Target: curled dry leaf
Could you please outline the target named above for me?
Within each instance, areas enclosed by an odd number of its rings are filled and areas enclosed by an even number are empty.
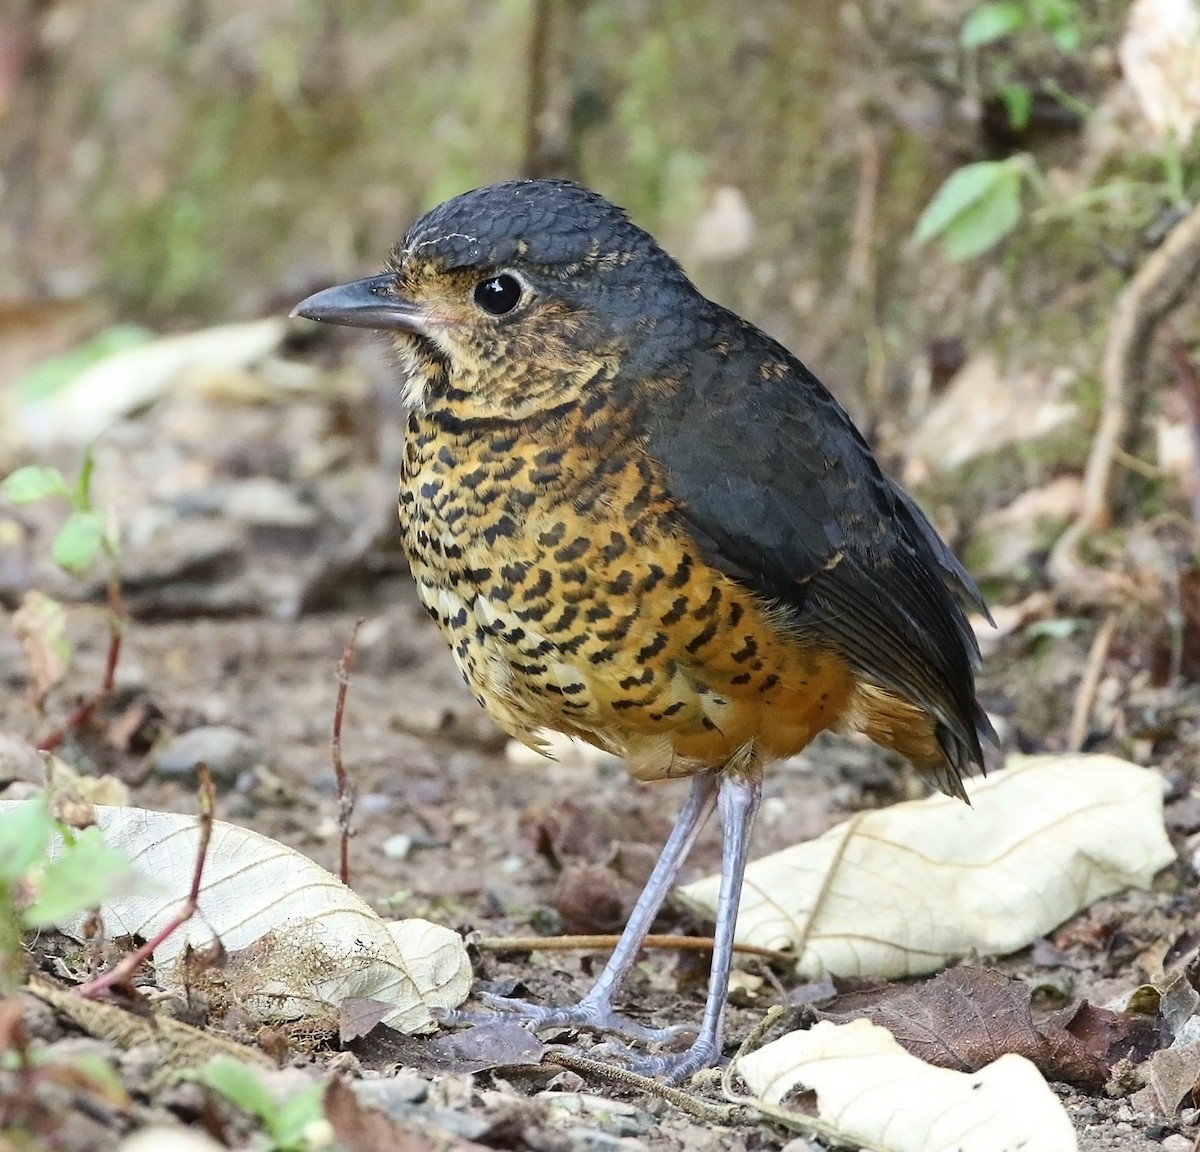
[[[1147,888],[1156,872],[1176,858],[1162,822],[1162,780],[1157,773],[1110,756],[1072,755],[1014,759],[1008,769],[966,784],[972,807],[942,795],[862,815],[811,841],[758,860],[748,867],[737,926],[737,941],[769,949],[796,949],[798,974],[809,979],[832,975],[890,979],[933,972],[951,959],[969,954],[1004,955],[1022,948],[1103,896],[1131,887]],[[714,915],[719,878],[710,877],[681,889],[682,898],[710,916]]]
[[[13,614],[12,623],[15,635],[21,646],[30,672],[33,703],[40,710],[49,692],[63,680],[71,653],[64,637],[66,620],[65,611],[59,602],[36,590],[31,590],[25,593],[20,606]]]
[[[1160,1111],[1167,1116],[1174,1116],[1182,1107],[1193,1106],[1200,1101],[1200,1022],[1193,1018],[1181,1031],[1174,1044],[1153,1054],[1149,1062],[1148,1081],[1157,1098]]]
[[[154,955],[162,979],[182,978],[175,969],[186,947],[203,948],[218,937],[229,960],[225,973],[242,1008],[263,1019],[295,1018],[334,1008],[348,997],[373,997],[392,1005],[383,1022],[406,1033],[434,1029],[433,1009],[454,1008],[466,998],[472,979],[469,959],[459,935],[448,929],[419,919],[385,924],[361,898],[304,855],[250,830],[216,820],[203,872],[198,914],[169,936]],[[133,808],[97,807],[97,821],[106,843],[124,851],[145,881],[138,892],[109,900],[100,910],[108,935],[150,937],[169,921],[189,891],[199,837],[196,818]]]
[[[842,1026],[820,1021],[809,1031],[792,1032],[740,1060],[738,1070],[758,1099],[771,1107],[802,1086],[815,1091],[817,1114],[826,1134],[850,1146],[904,1152],[1073,1152],[1077,1146],[1074,1129],[1061,1103],[1028,1059],[1006,1054],[976,1073],[966,1073],[931,1067],[903,1050],[887,1030],[862,1019]]]

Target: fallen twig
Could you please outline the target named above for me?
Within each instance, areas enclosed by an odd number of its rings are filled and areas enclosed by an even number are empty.
[[[364,619],[360,617],[355,621],[337,668],[337,679],[338,685],[331,736],[331,755],[335,774],[338,824],[341,835],[340,846],[339,877],[344,884],[349,885],[349,841],[353,833],[351,822],[356,800],[354,787],[345,770],[342,754],[342,729],[346,699],[354,657],[357,636]]]
[[[1078,518],[1057,542],[1051,554],[1049,568],[1057,583],[1083,590],[1108,589],[1111,582],[1107,574],[1092,569],[1078,556],[1078,548],[1087,532],[1105,528],[1111,522],[1110,489],[1114,461],[1126,432],[1133,391],[1144,379],[1153,338],[1162,320],[1181,303],[1200,276],[1200,205],[1196,206],[1174,227],[1160,247],[1151,254],[1119,296],[1111,319],[1102,363],[1103,407],[1085,470],[1081,508]]]
[[[735,1106],[713,1104],[681,1089],[667,1085],[659,1080],[636,1073],[617,1065],[588,1058],[568,1048],[548,1045],[542,1061],[626,1087],[630,1087],[662,1099],[703,1122],[733,1124],[744,1116],[743,1109]]]
[[[472,942],[481,950],[492,952],[579,950],[601,950],[614,948],[619,940],[617,935],[595,934],[584,935],[485,937]],[[711,951],[715,942],[711,937],[653,934],[644,939],[642,947],[649,949],[689,951]],[[746,944],[734,943],[734,951],[740,954],[763,958],[774,962],[791,963],[795,961],[795,954]]]
[[[1109,615],[1103,622],[1092,643],[1076,695],[1068,738],[1067,750],[1073,752],[1081,750],[1087,738],[1091,717],[1106,659],[1117,624],[1117,614]]]

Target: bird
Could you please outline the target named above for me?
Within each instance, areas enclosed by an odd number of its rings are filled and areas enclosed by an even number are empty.
[[[983,763],[982,742],[996,739],[975,692],[981,654],[966,610],[988,611],[974,582],[909,494],[884,473],[844,409],[797,357],[754,325],[701,294],[676,260],[625,212],[594,191],[568,180],[510,180],[460,194],[423,214],[395,246],[381,274],[318,291],[298,304],[291,315],[388,333],[408,410],[399,501],[403,541],[418,596],[443,634],[467,685],[498,725],[515,740],[542,751],[547,728],[620,755],[637,781],[690,777],[688,797],[609,962],[580,1003],[559,1007],[485,995],[489,1010],[512,1012],[534,1030],[554,1025],[616,1034],[602,1049],[633,1070],[677,1083],[720,1060],[737,911],[766,765],[799,752],[823,730],[861,734],[901,755],[943,792],[966,799],[962,776]],[[721,874],[709,983],[701,1022],[682,1052],[680,1027],[650,1028],[617,1013],[613,1001],[703,825],[715,808],[722,824]]]

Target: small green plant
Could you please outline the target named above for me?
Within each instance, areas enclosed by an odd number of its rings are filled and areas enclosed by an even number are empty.
[[[58,924],[101,903],[131,871],[126,856],[104,843],[96,826],[75,830],[51,816],[45,796],[38,796],[0,811],[0,965],[7,984],[17,974],[22,937],[26,932]],[[57,839],[62,844],[53,852]]]
[[[65,499],[70,511],[51,544],[51,558],[66,573],[80,577],[92,569],[98,558],[104,562],[110,640],[104,675],[99,691],[72,712],[65,724],[40,742],[39,749],[47,750],[57,747],[71,730],[86,722],[95,707],[112,692],[126,617],[120,592],[120,553],[118,537],[103,509],[97,505],[93,491],[94,455],[90,446],[84,453],[78,476],[70,483],[57,468],[34,465],[19,468],[0,481],[0,493],[16,506],[47,499]],[[70,650],[65,639],[65,611],[60,603],[40,592],[31,592],[25,597],[30,613],[37,611],[42,642],[64,666],[70,661]],[[40,709],[45,689],[35,687],[35,701]]]
[[[257,1118],[266,1129],[272,1152],[312,1152],[329,1147],[332,1142],[332,1131],[323,1111],[323,1085],[318,1084],[285,1101],[277,1101],[262,1085],[248,1065],[230,1058],[214,1059],[188,1076],[216,1092],[231,1104]]]
[[[965,48],[976,49],[992,44],[1007,37],[1033,29],[1045,33],[1060,51],[1067,53],[1076,51],[1080,47],[1081,35],[1080,13],[1077,0],[994,0],[973,10],[961,26],[960,41]]]
[[[1080,15],[1076,0],[994,0],[975,9],[964,22],[960,31],[960,43],[967,51],[979,51],[1011,37],[1042,38],[1065,56],[1078,51],[1081,41]],[[1011,59],[1000,55],[994,62],[997,89],[1012,127],[1020,131],[1028,125],[1033,102],[1033,93],[1028,84],[1014,76]],[[1078,109],[1077,102],[1053,85],[1047,85],[1047,90],[1070,106]]]
[[[1078,217],[1090,210],[1120,203],[1146,227],[1165,207],[1185,205],[1200,173],[1186,168],[1178,144],[1164,146],[1160,158],[1162,177],[1111,179],[1069,197],[1055,191],[1028,153],[963,165],[949,176],[923,211],[913,232],[916,243],[938,240],[948,258],[960,262],[990,250],[1026,220],[1038,225]],[[960,27],[960,44],[972,53],[1020,38],[1027,46],[1068,55],[1079,51],[1084,27],[1078,0],[992,0],[974,9]],[[1015,75],[1014,54],[999,51],[989,56],[990,73],[1011,125],[1018,130],[1027,126],[1034,96],[1029,86]],[[1091,109],[1047,78],[1037,88],[1085,118],[1091,115]]]
[[[117,565],[119,553],[116,535],[108,529],[102,510],[94,502],[91,483],[94,470],[94,457],[90,447],[85,453],[78,477],[70,484],[58,469],[35,465],[19,468],[0,482],[0,491],[14,504],[25,504],[49,498],[64,498],[70,506],[70,512],[51,545],[51,555],[56,564],[71,575],[83,575],[91,568],[98,555],[102,555],[110,565]]]

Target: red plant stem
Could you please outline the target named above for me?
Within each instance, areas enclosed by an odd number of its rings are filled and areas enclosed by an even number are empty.
[[[63,724],[40,741],[36,746],[39,751],[52,751],[61,745],[68,734],[86,724],[97,707],[109,697],[115,685],[115,676],[121,652],[125,618],[125,612],[118,579],[114,574],[109,577],[107,585],[109,640],[104,672],[99,690],[89,698],[79,703],[68,715]]]
[[[197,848],[189,894],[181,907],[163,928],[134,952],[126,956],[108,972],[80,986],[76,991],[82,997],[93,998],[102,991],[115,985],[126,984],[141,965],[152,956],[154,950],[193,916],[198,906],[200,887],[213,827],[214,788],[207,766],[201,762],[195,765],[200,784],[199,842]]]

